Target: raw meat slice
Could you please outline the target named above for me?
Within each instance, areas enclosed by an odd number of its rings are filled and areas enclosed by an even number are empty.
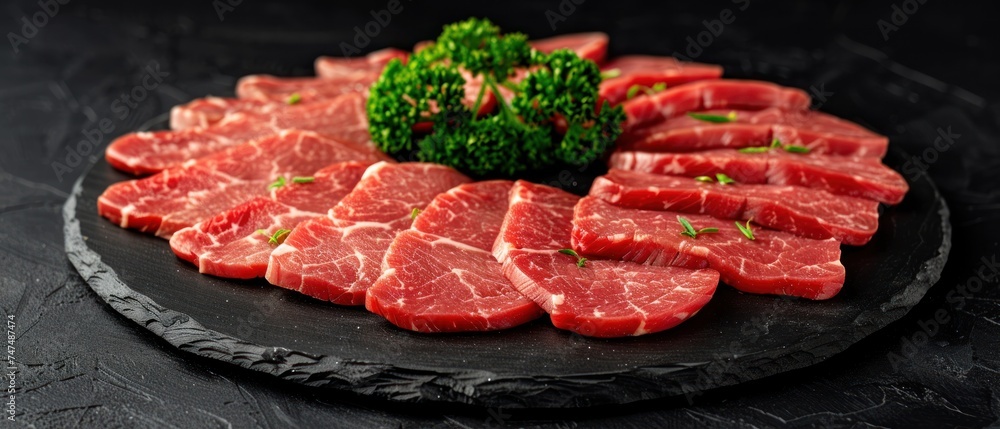
[[[569,49],[575,52],[580,58],[592,60],[599,65],[605,61],[609,39],[607,34],[599,32],[593,32],[589,33],[579,33],[556,36],[548,38],[529,41],[533,48],[543,52],[548,53],[558,49]]]
[[[408,224],[412,223],[413,208],[423,209],[440,193],[459,185],[471,181],[468,177],[447,166],[429,163],[378,163],[367,170],[358,186],[330,211],[330,216],[337,219],[362,222],[391,222],[403,219]]]
[[[271,190],[271,198],[276,201],[299,210],[325,214],[352,190],[360,180],[364,172],[374,162],[364,162],[352,161],[337,163],[324,168],[309,177],[313,181],[306,183],[294,183],[294,177],[286,177],[286,185]]]
[[[448,238],[484,250],[491,250],[507,210],[509,194],[514,182],[502,180],[494,180],[461,185],[437,196],[428,207],[415,218],[411,229]]]
[[[297,291],[312,297],[346,305],[360,305],[364,303],[365,293],[381,273],[381,261],[397,233],[412,224],[411,214],[414,208],[423,208],[439,193],[470,180],[451,168],[439,165],[422,163],[391,164],[382,162],[369,167],[357,186],[331,210],[328,216],[314,219],[299,224],[279,247],[272,252],[265,278],[274,285]]]
[[[367,129],[367,120],[364,97],[359,94],[348,94],[326,102],[292,106],[276,110],[268,108],[244,111],[226,116],[224,120],[208,127],[178,131],[139,132],[127,134],[113,141],[106,151],[106,158],[113,167],[134,174],[151,174],[209,154],[284,130],[295,129],[313,131],[346,142],[352,142],[357,148],[371,147]]]
[[[510,192],[509,203],[502,227],[493,247],[493,255],[502,262],[507,258],[507,253],[511,250],[523,249],[530,250],[558,250],[570,248],[566,245],[572,225],[566,222],[567,206],[571,207],[579,200],[577,196],[553,187],[534,183],[519,179]]]
[[[750,240],[737,229],[732,220],[725,220],[706,215],[688,214],[621,208],[594,197],[585,197],[576,206],[573,222],[573,246],[580,254],[620,259],[658,266],[679,266],[693,268],[709,267],[719,271],[724,282],[744,292],[763,294],[787,295],[819,300],[833,298],[841,289],[845,279],[845,270],[840,261],[840,244],[834,239],[818,240],[801,237],[785,232],[760,229],[754,230],[755,240]],[[702,233],[693,238],[680,234],[683,229],[678,219],[683,215],[697,231],[706,228],[719,228],[717,233]]]
[[[437,41],[433,40],[423,40],[414,44],[413,48],[412,49],[413,53],[418,53],[424,49],[432,45]]]
[[[364,112],[364,104],[368,91],[368,86],[343,87],[340,83],[326,79],[306,78],[289,78],[286,91],[274,96],[274,100],[249,98],[227,98],[209,97],[195,100],[183,105],[175,106],[171,111],[171,129],[176,131],[194,128],[201,128],[222,122],[231,117],[243,114],[251,114],[265,122],[273,116],[290,109],[308,110],[311,105],[322,104],[341,97],[350,96],[358,104],[360,111]],[[482,77],[473,78],[470,74],[463,72],[463,77],[467,80],[465,103],[469,108],[473,106],[483,83]],[[481,101],[479,113],[490,112],[495,106],[496,100],[488,90]],[[297,94],[299,101],[290,107],[287,102],[292,94]],[[368,140],[366,121],[363,135],[358,128],[358,139]],[[337,130],[321,130],[332,134]],[[304,129],[309,124],[304,124],[298,128]],[[513,94],[504,87],[505,93]]]
[[[331,99],[346,94],[359,94],[366,95],[370,85],[378,79],[380,72],[367,72],[366,78],[352,81],[348,81],[310,77],[281,77],[266,75],[256,75],[246,76],[237,81],[236,94],[239,99],[251,100],[277,104],[286,104],[293,95],[303,103],[309,103]]]
[[[381,273],[380,263],[396,234],[409,226],[408,222],[401,220],[389,223],[369,223],[332,219],[328,216],[302,222],[271,255],[265,277],[271,284],[298,292],[317,299],[344,305],[362,305],[366,291]]]
[[[850,245],[865,245],[877,231],[879,214],[877,201],[854,197],[835,195],[819,190],[807,191],[799,187],[745,184],[704,183],[691,178],[612,169],[608,174],[597,178],[590,189],[590,195],[620,207],[688,213],[707,214],[718,218],[749,220],[756,224],[810,238],[823,239],[831,237]]]
[[[363,57],[357,58],[320,56],[315,62],[315,72],[318,77],[329,79],[359,79],[373,71],[377,74],[381,73],[383,67],[390,61],[397,58],[405,62],[410,54],[406,51],[393,48],[386,48],[369,53]]]
[[[450,332],[500,330],[523,324],[538,317],[543,312],[537,305],[520,294],[502,274],[500,265],[489,251],[500,229],[507,206],[508,194],[513,182],[505,181],[487,181],[461,185],[437,196],[427,209],[418,215],[410,230],[399,233],[388,250],[382,264],[383,274],[367,292],[365,306],[401,328],[422,332]]]
[[[626,128],[633,129],[638,126],[682,116],[689,112],[716,109],[745,110],[757,110],[773,107],[785,110],[807,110],[811,101],[809,95],[800,89],[784,87],[769,82],[746,80],[715,79],[679,85],[651,95],[640,96],[622,103],[627,117]]]
[[[503,265],[504,273],[515,287],[542,307],[549,315],[554,326],[590,337],[613,337],[636,336],[659,332],[676,326],[693,316],[710,301],[719,282],[719,272],[708,269],[694,270],[676,267],[657,267],[618,261],[592,260],[583,268],[578,267],[573,257],[551,251],[541,253],[522,250],[512,250],[510,262]]]
[[[170,239],[171,248],[177,256],[197,266],[200,272],[221,277],[246,279],[265,276],[270,253],[279,244],[270,242],[270,237],[281,229],[291,230],[302,221],[324,216],[326,211],[351,191],[369,164],[357,162],[346,162],[332,165],[321,170],[314,175],[311,183],[291,183],[272,191],[271,198],[257,197],[189,227],[177,231]]]
[[[882,158],[886,152],[889,139],[851,122],[816,111],[792,111],[774,108],[757,111],[736,111],[735,120],[727,123],[710,123],[687,116],[678,117],[647,127],[626,131],[619,140],[619,148],[656,152],[686,152],[722,148],[738,148],[768,146],[775,138],[785,145],[796,145],[811,148],[809,153],[844,156]],[[731,110],[714,110],[700,113],[723,116],[735,111]]]
[[[414,230],[407,230],[398,234],[390,246],[383,262],[384,273],[367,292],[366,308],[402,328],[420,332],[454,332],[502,330],[523,324],[537,318],[543,312],[534,302],[521,295],[502,274],[500,265],[489,252],[451,239]]]
[[[464,70],[460,70],[461,75],[465,80],[465,97],[462,103],[471,110],[474,106],[479,94],[484,88],[484,79],[482,75],[474,76],[470,73]],[[491,111],[496,107],[497,99],[492,90],[487,88],[480,103],[480,107],[477,112],[478,115],[483,115]],[[504,95],[508,100],[514,95],[511,91],[505,87],[501,86],[497,89],[503,94],[508,94],[511,96]]]
[[[509,208],[492,253],[503,265],[503,273],[519,291],[544,309],[556,327],[592,337],[616,337],[648,334],[671,328],[694,315],[711,299],[719,280],[719,273],[709,269],[691,269],[676,267],[659,267],[619,261],[589,260],[579,267],[576,257],[560,253],[560,249],[569,248],[572,228],[573,207],[580,198],[554,188],[518,180],[512,190]]]
[[[317,70],[318,78],[305,77],[285,78],[270,76],[248,76],[241,79],[237,86],[237,96],[243,99],[251,99],[276,103],[285,103],[294,93],[304,104],[331,99],[347,93],[358,93],[367,97],[369,87],[378,79],[385,65],[391,60],[397,58],[405,61],[408,54],[403,51],[391,50],[381,55],[376,55],[370,59],[360,62],[357,70],[351,68],[352,61],[357,59],[340,59],[334,60],[324,56],[317,60]],[[464,74],[467,81],[465,105],[473,106],[482,84],[482,77],[474,79],[470,75]],[[480,112],[490,111],[495,105],[495,99],[486,96],[481,104]]]
[[[167,238],[177,231],[246,201],[253,197],[267,194],[269,184],[279,177],[307,176],[332,163],[347,161],[380,161],[384,156],[372,151],[359,150],[355,145],[309,132],[299,131],[286,131],[225,150],[165,171],[150,177],[112,184],[98,199],[98,210],[101,215],[124,228],[136,229]]]
[[[701,152],[685,153],[662,153],[623,151],[613,153],[609,162],[611,168],[659,174],[693,177],[702,176],[714,177],[716,173],[724,173],[739,183],[756,184],[789,185],[819,189],[835,194],[866,198],[889,204],[896,204],[901,201],[908,190],[908,184],[900,174],[883,164],[876,158],[861,158],[819,155],[814,153],[804,154],[794,154],[779,150],[772,150],[765,153],[742,153],[733,149],[718,149]]]
[[[225,119],[228,115],[246,111],[254,111],[269,114],[280,108],[280,104],[255,100],[215,97],[210,96],[190,101],[185,104],[175,106],[171,109],[170,122],[170,130],[179,131],[187,129],[203,128],[211,126]]]
[[[241,78],[237,83],[236,93],[239,98],[281,103],[285,102],[293,94],[298,94],[304,102],[309,102],[328,99],[347,93],[366,93],[369,86],[377,80],[386,64],[391,60],[396,58],[406,60],[408,52],[390,48],[373,52],[364,57],[352,58],[321,57],[316,60],[315,65],[317,77],[279,77],[268,75],[252,75]]]
[[[246,202],[196,224],[178,231],[170,238],[171,249],[179,257],[197,266],[200,273],[229,278],[248,279],[262,276],[266,272],[269,256],[274,247],[269,241],[271,236],[281,229],[294,228],[298,223],[323,215],[317,213],[300,211],[265,197],[256,197]]]
[[[600,84],[600,96],[602,100],[607,100],[613,105],[626,101],[629,89],[636,85],[648,87],[658,84],[666,84],[668,88],[683,84],[701,80],[717,79],[722,76],[723,70],[721,66],[689,62],[682,62],[672,57],[633,55],[615,58],[602,67],[603,72],[617,71],[618,76],[606,79]]]

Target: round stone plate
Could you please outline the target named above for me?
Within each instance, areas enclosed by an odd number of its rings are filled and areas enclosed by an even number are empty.
[[[166,240],[118,227],[97,215],[96,199],[108,185],[131,178],[98,161],[76,185],[64,208],[66,249],[72,263],[96,293],[121,314],[185,351],[247,368],[294,383],[407,402],[452,402],[494,407],[582,407],[688,394],[756,379],[818,363],[904,315],[938,279],[951,245],[947,208],[931,181],[923,175],[910,182],[911,192],[900,205],[883,210],[877,235],[864,247],[844,247],[842,259],[847,271],[846,285],[836,298],[822,302],[744,294],[722,284],[712,301],[694,318],[667,332],[634,338],[606,340],[586,338],[553,328],[546,318],[502,332],[428,335],[401,330],[361,308],[346,308],[319,301],[258,281],[236,281],[200,275],[194,267],[174,257]],[[903,157],[893,152],[885,161],[898,169]],[[590,180],[576,183],[576,190],[586,189]]]

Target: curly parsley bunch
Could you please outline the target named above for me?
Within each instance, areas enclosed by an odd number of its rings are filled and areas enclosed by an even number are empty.
[[[444,164],[479,175],[500,174],[510,175],[526,169],[535,169],[558,163],[583,165],[598,159],[620,135],[624,114],[621,108],[597,104],[601,75],[596,63],[578,57],[570,50],[560,50],[547,54],[531,49],[526,36],[519,33],[501,34],[499,28],[487,20],[471,19],[446,26],[433,44],[411,56],[405,64],[397,59],[390,62],[370,91],[367,107],[370,135],[379,148],[390,154],[414,155],[419,160]],[[465,96],[466,76],[481,78],[483,85],[472,103]],[[497,97],[497,108],[484,114],[479,112],[488,91]],[[501,97],[501,87],[514,94],[509,103]],[[510,79],[520,71],[526,73],[518,83]]]

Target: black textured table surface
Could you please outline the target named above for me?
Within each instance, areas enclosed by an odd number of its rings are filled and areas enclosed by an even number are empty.
[[[0,286],[0,308],[14,336],[12,368],[4,357],[2,409],[5,422],[38,427],[480,427],[484,426],[631,427],[679,426],[732,427],[816,426],[985,427],[1000,419],[1000,291],[996,289],[1000,263],[1000,79],[1000,40],[994,24],[997,11],[933,1],[819,2],[778,5],[739,0],[652,10],[638,2],[548,1],[519,6],[502,3],[465,6],[400,1],[400,11],[368,41],[355,38],[355,28],[371,21],[370,11],[388,8],[390,0],[346,7],[231,0],[205,1],[182,6],[31,0],[0,5],[0,25],[9,40],[0,56]],[[104,305],[71,267],[63,251],[62,206],[74,182],[111,139],[167,112],[170,106],[207,94],[230,95],[236,78],[249,73],[309,75],[314,56],[390,46],[406,47],[435,35],[442,24],[474,15],[488,15],[505,28],[537,36],[598,29],[612,35],[612,53],[680,54],[727,65],[727,75],[767,79],[810,89],[821,109],[859,121],[890,135],[897,147],[913,156],[903,174],[925,170],[934,178],[950,206],[954,230],[952,254],[941,280],[909,315],[839,355],[816,366],[695,397],[568,412],[401,405],[312,390],[181,352]],[[863,106],[885,106],[884,97],[906,101],[888,112]],[[7,387],[14,385],[13,405]]]

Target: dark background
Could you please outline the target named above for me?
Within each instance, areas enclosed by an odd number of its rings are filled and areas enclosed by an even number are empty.
[[[303,426],[474,427],[499,425],[580,427],[687,425],[714,427],[827,426],[982,427],[997,422],[1000,411],[1000,295],[993,280],[971,293],[978,271],[990,275],[989,263],[999,258],[1000,219],[998,127],[1000,120],[1000,36],[997,9],[986,2],[905,1],[777,2],[571,2],[425,2],[402,0],[403,10],[360,51],[392,46],[405,48],[436,35],[442,24],[472,16],[488,16],[508,31],[524,31],[536,38],[559,33],[599,30],[611,34],[611,54],[644,53],[668,55],[687,50],[687,37],[695,37],[726,8],[736,19],[706,46],[697,61],[724,63],[727,75],[772,80],[825,94],[818,108],[858,121],[890,136],[896,147],[920,158],[948,201],[955,230],[951,257],[942,279],[923,302],[904,319],[821,365],[695,398],[693,405],[682,399],[574,412],[485,410],[458,407],[410,406],[309,390],[180,352],[112,311],[91,292],[64,256],[61,206],[76,179],[111,139],[167,112],[170,106],[207,94],[231,95],[236,77],[252,73],[307,75],[317,54],[341,55],[341,43],[353,44],[354,28],[370,21],[369,10],[386,8],[387,1],[342,4],[244,0],[231,8],[225,0],[190,2],[90,2],[70,0],[15,52],[10,44],[0,46],[0,299],[3,315],[16,315],[17,423],[42,427],[290,427]],[[141,83],[147,67],[156,64],[169,76],[125,114],[112,108],[115,99]],[[37,1],[14,1],[0,5],[0,30],[22,34],[22,20],[43,10]],[[77,145],[104,117],[113,120],[114,132],[96,137],[97,148]],[[894,7],[919,6],[885,38],[877,22],[893,23]],[[953,143],[932,148],[939,129],[959,135]],[[552,29],[546,11],[565,16]]]

